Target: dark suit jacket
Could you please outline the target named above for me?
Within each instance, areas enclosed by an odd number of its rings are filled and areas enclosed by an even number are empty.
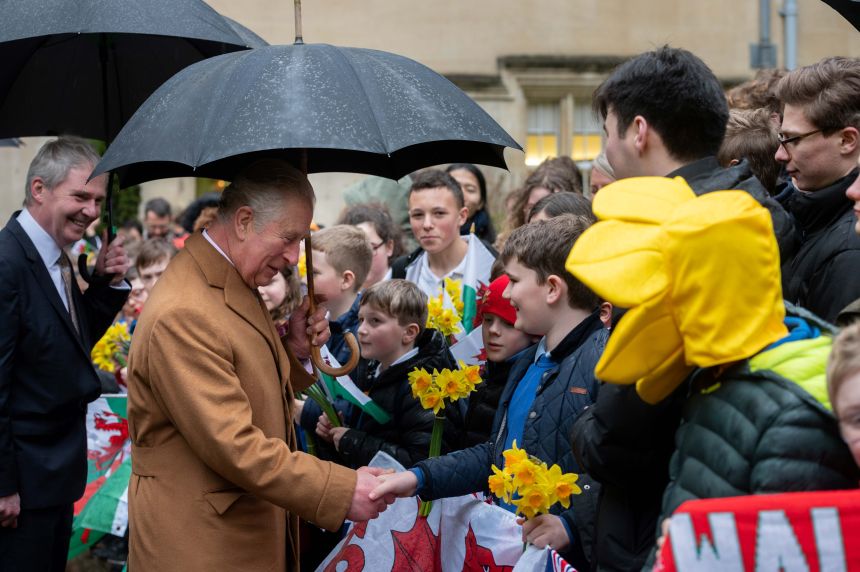
[[[71,503],[83,495],[87,474],[85,416],[87,403],[98,397],[101,385],[90,358],[90,351],[121,308],[129,292],[104,286],[90,289],[84,294],[73,284],[73,295],[81,329],[80,337],[75,331],[68,313],[36,248],[17,221],[16,213],[0,233],[0,497],[19,492],[22,508],[41,508]]]

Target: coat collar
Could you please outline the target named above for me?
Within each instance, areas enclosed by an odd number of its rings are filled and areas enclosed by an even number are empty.
[[[223,290],[225,303],[228,307],[251,325],[265,338],[276,361],[282,384],[286,384],[287,378],[285,373],[289,371],[286,354],[282,347],[273,323],[265,306],[257,291],[246,284],[234,266],[206,240],[201,233],[196,233],[185,241],[185,249],[195,261],[210,286]]]

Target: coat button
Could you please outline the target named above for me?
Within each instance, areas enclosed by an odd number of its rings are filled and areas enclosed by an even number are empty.
[[[536,417],[536,413],[535,411],[531,411],[529,414],[529,417],[530,419],[534,419]]]

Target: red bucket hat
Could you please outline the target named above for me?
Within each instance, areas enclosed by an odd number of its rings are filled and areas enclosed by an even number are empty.
[[[477,310],[473,325],[476,327],[482,323],[484,313],[494,314],[512,325],[516,322],[516,311],[507,299],[503,298],[502,294],[509,284],[509,278],[505,273],[492,282],[489,286],[480,288],[478,294]]]

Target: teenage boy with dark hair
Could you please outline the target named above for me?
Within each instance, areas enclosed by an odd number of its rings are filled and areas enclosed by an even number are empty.
[[[721,168],[716,157],[724,138],[729,114],[725,95],[717,78],[704,62],[689,51],[665,46],[656,50],[641,54],[620,65],[595,92],[593,102],[595,111],[603,118],[606,137],[606,153],[617,179],[636,176],[679,176],[685,179],[697,195],[720,190],[738,189],[748,192],[771,213],[782,259],[787,260],[795,250],[797,241],[793,222],[779,203],[771,197],[752,173],[748,163],[744,161],[729,168]]]
[[[857,178],[860,153],[860,58],[832,57],[788,73],[777,86],[777,95],[784,104],[779,144],[774,158],[785,164],[793,189],[784,203],[802,231],[802,243],[793,259],[783,261],[782,271],[784,296],[790,302],[804,307],[833,323],[842,309],[860,296],[860,238],[853,231],[858,219],[852,200],[846,196],[846,191]]]
[[[770,211],[781,256],[786,260],[797,246],[794,224],[781,205],[772,198],[752,174],[747,160],[728,168],[721,168],[716,157],[724,138],[729,112],[721,84],[703,61],[687,50],[665,47],[638,55],[617,68],[594,94],[593,107],[604,119],[607,157],[618,179],[643,176],[683,177],[697,195],[731,189],[744,190]],[[669,480],[667,469],[685,395],[680,390],[655,405],[643,403],[632,386],[602,385],[596,401],[578,420],[573,432],[573,449],[581,466],[602,484],[594,559],[598,570],[629,570],[642,568],[651,549],[664,490]]]
[[[390,277],[407,279],[415,283],[430,297],[438,295],[445,278],[462,279],[473,265],[479,269],[477,280],[485,285],[489,283],[490,269],[497,254],[472,235],[460,236],[460,227],[465,223],[468,213],[461,187],[449,174],[437,169],[430,169],[415,176],[408,197],[410,222],[414,236],[421,246],[409,255],[398,258],[392,264]]]
[[[503,466],[503,453],[516,440],[518,446],[549,464],[556,463],[566,472],[583,473],[569,447],[570,430],[577,416],[593,402],[597,388],[593,373],[609,334],[600,321],[597,297],[563,268],[571,247],[587,226],[585,219],[568,214],[517,228],[507,240],[502,256],[510,282],[504,293],[516,310],[516,328],[543,335],[542,340],[515,363],[500,401],[488,442],[441,457],[421,462],[412,470],[390,476],[371,495],[374,499],[392,493],[402,496],[418,495],[427,500],[487,490],[492,465]],[[571,508],[564,510],[556,505],[551,514],[538,516],[523,523],[523,539],[539,547],[551,546],[579,570],[587,570],[593,537],[594,511],[598,489],[585,474],[579,480],[583,493],[572,498]]]

